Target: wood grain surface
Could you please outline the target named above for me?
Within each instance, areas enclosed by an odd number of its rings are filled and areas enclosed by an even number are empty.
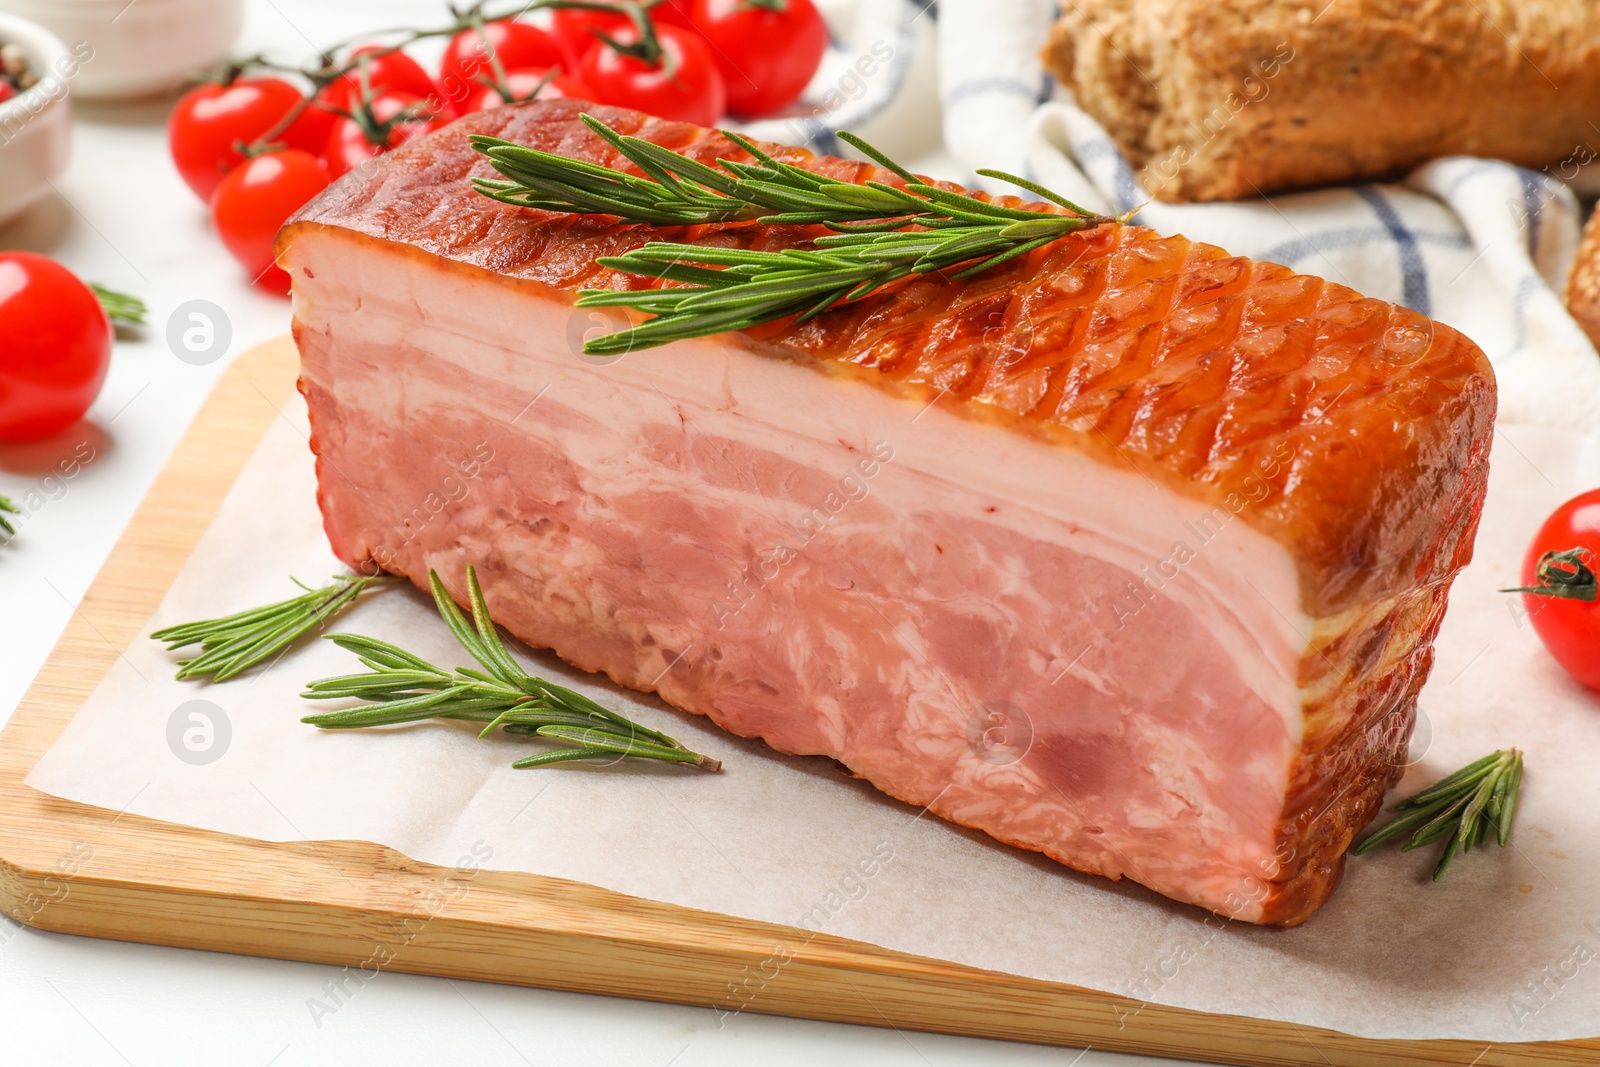
[[[1199,1013],[906,955],[835,937],[638,899],[579,883],[523,874],[448,869],[414,862],[388,848],[365,842],[267,843],[57,800],[25,786],[24,778],[156,608],[263,433],[292,394],[297,357],[284,338],[246,353],[229,369],[157,480],[0,738],[0,909],[17,921],[43,929],[124,940],[331,964],[367,974],[389,970],[675,1002],[722,1012],[753,1012],[1253,1065],[1600,1065],[1600,1040],[1505,1045],[1452,1041],[1375,1041],[1286,1023]]]

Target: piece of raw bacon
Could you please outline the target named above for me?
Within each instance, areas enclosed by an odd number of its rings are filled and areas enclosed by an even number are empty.
[[[1347,848],[1398,773],[1451,579],[1468,558],[1484,494],[1496,391],[1485,357],[1455,330],[1337,285],[1136,226],[1101,226],[960,283],[926,276],[798,325],[685,342],[600,363],[579,357],[583,337],[627,322],[570,306],[578,288],[645,285],[593,263],[655,238],[774,248],[812,236],[793,226],[666,230],[507,206],[472,191],[468,177],[492,173],[467,140],[479,132],[611,166],[625,165],[576,117],[586,107],[611,126],[710,162],[739,152],[718,133],[563,99],[478,113],[353,172],[309,205],[282,232],[327,529],[336,552],[354,566],[372,560],[423,585],[429,566],[453,577],[476,564],[495,618],[523,640],[786,752],[832,756],[891,795],[1083,871],[1134,879],[1165,895],[1255,923],[1299,924],[1335,889]],[[782,159],[848,180],[894,178],[867,166],[769,146]]]

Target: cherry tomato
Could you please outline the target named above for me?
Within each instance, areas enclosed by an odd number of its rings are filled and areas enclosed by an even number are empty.
[[[729,112],[746,118],[774,114],[797,100],[815,73],[826,50],[829,38],[826,24],[810,0],[693,0],[692,15],[695,27],[707,39],[725,82]]]
[[[505,88],[511,94],[508,100],[501,87],[486,86],[461,109],[466,113],[489,110],[511,103],[518,103],[533,99],[550,99],[561,98],[592,99],[592,92],[580,82],[557,73],[535,69],[507,71]]]
[[[602,43],[591,48],[580,61],[579,79],[593,90],[599,102],[640,110],[664,118],[710,127],[724,115],[726,99],[724,84],[707,43],[695,33],[670,25],[658,25],[655,31],[665,56],[655,65],[622,53]],[[635,43],[640,36],[634,27],[620,29],[614,36],[622,44]]]
[[[694,29],[692,10],[693,4],[692,0],[665,0],[649,10],[650,15],[657,24],[674,25],[687,29]]]
[[[321,160],[306,151],[290,149],[256,156],[231,172],[217,189],[210,204],[213,223],[224,245],[257,285],[273,291],[288,293],[290,276],[275,264],[274,244],[276,233],[290,216],[330,183]]]
[[[281,139],[287,147],[301,150],[313,155],[319,155],[326,145],[330,131],[340,117],[317,102],[313,102],[292,124]]]
[[[100,391],[108,368],[113,340],[112,326],[94,293],[67,269],[47,257],[29,252],[0,252],[0,376],[0,441],[27,441],[48,437],[81,419]]]
[[[0,104],[10,99],[15,95],[15,91],[9,82],[0,81]]]
[[[373,96],[392,91],[411,94],[420,99],[433,99],[436,109],[447,115],[452,114],[449,103],[438,86],[423,67],[401,50],[387,50],[386,46],[371,44],[358,47],[352,51],[346,61],[369,57],[357,67],[329,84],[319,94],[319,101],[337,111],[352,111],[361,98],[362,72],[364,67],[367,86]]]
[[[180,98],[168,122],[169,151],[184,181],[202,199],[207,201],[227,174],[244,160],[235,146],[241,142],[248,144],[270,130],[304,97],[290,82],[275,77],[240,78],[228,85],[209,83],[194,87]],[[321,149],[334,116],[325,110],[310,108],[292,123],[280,138],[290,146],[315,152]]]
[[[626,15],[578,9],[558,9],[553,14],[552,29],[573,54],[581,58],[599,40],[592,31],[597,30],[612,35],[632,25],[631,19]]]
[[[447,99],[463,112],[475,109],[461,106],[482,95],[483,83],[478,79],[495,76],[495,67],[488,59],[490,49],[504,72],[521,69],[558,67],[570,72],[576,69],[576,57],[561,38],[537,26],[509,20],[500,20],[460,32],[450,40],[440,64],[439,86]]]
[[[365,162],[446,125],[449,120],[432,112],[437,103],[403,92],[384,92],[370,103],[370,119],[380,140],[374,141],[362,124],[353,119],[341,118],[336,121],[322,157],[331,178],[337,178]]]
[[[1577,496],[1560,506],[1543,524],[1530,546],[1523,564],[1522,583],[1525,587],[1557,587],[1577,595],[1557,596],[1523,592],[1524,605],[1536,632],[1552,656],[1581,684],[1600,691],[1600,600],[1596,600],[1596,575],[1600,573],[1600,488]],[[1577,549],[1575,555],[1553,559],[1550,554],[1565,554]]]
[[[581,57],[599,40],[592,31],[597,30],[615,36],[620,30],[634,26],[628,14],[576,9],[557,9],[553,17],[553,29],[575,57]],[[684,29],[694,29],[691,19],[691,0],[666,0],[649,11],[650,16],[657,25],[674,25]]]

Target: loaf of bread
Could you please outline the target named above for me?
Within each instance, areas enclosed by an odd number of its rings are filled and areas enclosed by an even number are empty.
[[[1566,301],[1569,312],[1596,346],[1600,349],[1600,211],[1596,211],[1585,226],[1567,286]]]
[[[1600,123],[1600,4],[1593,0],[1074,0],[1055,24],[1043,53],[1044,63],[1107,130],[1138,169],[1152,196],[1169,201],[1234,199],[1297,188],[1397,175],[1433,157],[1469,153],[1539,168],[1576,156],[1594,158]]]

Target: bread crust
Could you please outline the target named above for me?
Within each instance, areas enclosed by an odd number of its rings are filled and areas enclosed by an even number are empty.
[[[1600,211],[1595,211],[1585,225],[1575,260],[1568,281],[1565,297],[1568,310],[1594,344],[1600,349]]]
[[[1592,121],[1600,114],[1600,4],[1575,0],[1075,0],[1055,24],[1042,54],[1046,65],[1107,130],[1138,170],[1151,194],[1164,201],[1225,200],[1320,185],[1396,175],[1437,156],[1464,154],[1492,157],[1535,168],[1558,162],[1600,140]]]

